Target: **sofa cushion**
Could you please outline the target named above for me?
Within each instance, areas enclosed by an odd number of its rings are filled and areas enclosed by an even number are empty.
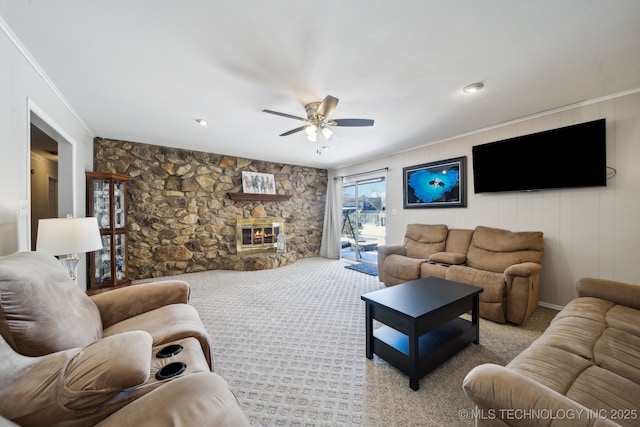
[[[578,376],[586,369],[593,365],[593,362],[585,359],[573,353],[561,349],[536,342],[526,349],[510,362],[506,366],[540,383],[561,394],[566,394]]]
[[[452,265],[447,270],[445,279],[476,286],[482,287],[484,290],[480,297],[480,301],[491,302],[498,302],[502,304],[506,293],[505,286],[505,279],[503,274],[480,270],[466,266]]]
[[[607,328],[597,341],[594,348],[594,355],[595,363],[607,370],[629,379],[640,386],[640,337],[632,335],[614,328]]]
[[[517,232],[481,226],[477,226],[473,234],[467,255],[467,265],[474,268],[496,272],[503,272],[509,266],[525,262],[542,263],[544,248],[543,233],[534,231]]]
[[[406,230],[403,243],[406,248],[406,256],[412,258],[422,259],[427,260],[431,254],[444,251],[448,232],[448,226],[441,224],[408,224]]]
[[[466,258],[466,255],[475,230],[469,229],[449,229],[448,231],[446,244],[445,248],[445,252],[450,252],[464,254]]]
[[[636,337],[640,337],[640,333],[639,310],[621,305],[616,305],[606,312],[606,321],[609,326],[623,331]]]
[[[38,252],[19,252],[0,258],[0,332],[15,351],[28,356],[37,356],[77,347],[84,347],[102,337],[102,324],[99,311],[95,305],[70,277],[63,265],[53,256]]]
[[[586,318],[579,317],[575,318],[563,317],[562,318],[554,319],[545,332],[539,339],[540,343],[550,347],[558,348],[577,355],[589,361],[595,361],[593,350],[598,339],[606,328],[606,324]]]
[[[566,394],[567,397],[589,408],[602,411],[603,414],[620,414],[619,419],[613,420],[621,425],[636,426],[640,425],[637,412],[634,417],[629,408],[638,408],[638,396],[640,396],[640,385],[605,369],[594,365],[582,372]]]
[[[604,324],[606,320],[606,313],[616,305],[612,302],[604,299],[588,297],[582,297],[571,300],[556,316],[553,320],[556,321],[563,318],[583,318],[593,320],[598,322]]]
[[[431,262],[448,265],[455,265],[464,264],[466,260],[466,255],[462,253],[450,252],[436,252],[429,257],[429,261]]]

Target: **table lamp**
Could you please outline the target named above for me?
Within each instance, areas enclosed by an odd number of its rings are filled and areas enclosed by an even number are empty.
[[[64,265],[72,279],[76,281],[77,275],[77,265],[80,258],[77,254],[103,249],[103,245],[96,217],[75,218],[68,214],[66,218],[56,218],[40,219],[38,223],[38,228],[36,246],[36,251],[48,253],[55,256],[59,256],[59,260]]]

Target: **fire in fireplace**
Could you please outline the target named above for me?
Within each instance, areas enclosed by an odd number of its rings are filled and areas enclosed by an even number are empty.
[[[282,229],[283,223],[283,218],[261,218],[259,219],[238,219],[236,229],[236,240],[237,252],[258,251],[266,251],[275,248],[277,243],[277,237]]]

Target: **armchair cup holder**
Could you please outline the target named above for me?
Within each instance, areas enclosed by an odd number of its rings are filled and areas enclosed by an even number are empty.
[[[156,353],[156,357],[159,358],[167,358],[175,355],[179,353],[183,350],[183,346],[179,344],[173,344],[163,348]]]
[[[186,370],[187,365],[183,362],[173,362],[163,367],[156,373],[155,378],[160,381],[163,380],[168,379],[181,374]]]

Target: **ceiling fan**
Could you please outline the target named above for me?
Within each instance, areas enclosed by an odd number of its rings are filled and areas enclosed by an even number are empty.
[[[286,136],[304,130],[307,135],[307,139],[313,142],[317,142],[317,134],[321,133],[326,140],[334,140],[336,136],[332,129],[328,126],[348,126],[352,127],[367,126],[372,126],[375,120],[365,119],[329,119],[329,117],[335,109],[338,103],[339,99],[329,95],[327,95],[322,102],[313,102],[305,105],[307,117],[306,118],[265,109],[264,108],[263,112],[299,120],[307,124],[281,134],[280,136]]]

